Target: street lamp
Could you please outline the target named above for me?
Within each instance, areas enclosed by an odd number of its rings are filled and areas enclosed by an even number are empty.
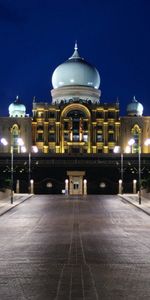
[[[13,204],[13,146],[11,146],[11,204]],[[1,142],[4,146],[8,145],[8,143],[6,139],[5,138],[1,138]]]
[[[138,174],[139,188],[139,195],[138,193],[139,199],[139,205],[141,205],[141,145],[139,145],[138,150]],[[135,141],[132,137],[128,142],[128,145],[131,146],[135,143]]]
[[[11,156],[11,170],[10,168],[11,174],[11,194],[10,198],[11,200],[11,204],[13,204],[13,191],[14,175],[14,147],[12,144],[10,148]],[[22,138],[18,138],[17,141],[17,145],[21,147],[21,152],[25,152],[26,150],[24,146],[24,142],[23,142]],[[9,144],[8,143],[6,139],[5,138],[1,138],[0,142],[5,146]]]
[[[123,194],[123,154],[120,149],[120,146],[115,146],[113,152],[116,153],[120,153],[121,162],[120,166],[121,174],[121,194]]]
[[[38,151],[38,149],[36,145],[33,146],[32,145],[30,151],[29,149],[28,158],[28,192],[30,195],[31,191],[31,154],[32,152],[37,153]],[[21,147],[21,152],[24,153],[27,151],[25,145],[24,147],[24,143],[22,139],[18,139],[19,143],[19,144]]]
[[[14,175],[14,147],[15,146],[11,145],[11,204],[13,204],[13,196],[14,198],[13,191]],[[17,141],[18,146],[22,147],[20,148],[23,149],[24,145],[24,143],[22,139],[23,138],[18,138]]]

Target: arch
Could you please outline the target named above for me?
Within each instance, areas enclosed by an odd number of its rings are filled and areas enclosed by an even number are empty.
[[[62,110],[61,117],[61,152],[78,153],[86,152],[90,153],[91,137],[91,114],[88,108],[85,106],[79,103],[73,103],[69,105],[68,105]]]
[[[11,146],[13,146],[13,151],[17,153],[19,152],[18,143],[18,139],[20,135],[20,129],[19,125],[15,123],[15,125],[14,123],[10,129],[11,135]]]
[[[61,118],[65,118],[70,111],[73,110],[80,110],[84,112],[87,116],[89,118],[91,118],[91,114],[88,108],[85,106],[79,103],[73,103],[69,105],[68,105],[62,110],[61,114]]]
[[[141,144],[141,129],[138,124],[136,124],[132,127],[131,131],[132,137],[133,138],[135,142],[132,147],[132,153],[137,153],[139,152],[139,148]]]

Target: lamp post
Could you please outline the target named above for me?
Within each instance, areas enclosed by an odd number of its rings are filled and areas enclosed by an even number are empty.
[[[12,144],[10,148],[11,156],[11,170],[10,168],[11,174],[11,192],[10,196],[11,204],[13,204],[13,197],[14,199],[13,191],[14,175],[14,147]],[[24,143],[22,139],[23,138],[18,138],[17,141],[17,145],[21,147],[21,151],[24,152],[25,152],[24,150],[25,146],[24,148]],[[8,143],[6,139],[5,138],[1,138],[0,142],[1,140],[1,142],[4,146],[8,145]]]
[[[10,182],[11,186],[10,185],[11,189],[11,193],[10,196],[11,200],[11,204],[13,204],[13,146],[11,146],[11,184]],[[8,143],[6,139],[5,138],[1,138],[1,142],[4,146],[8,145]]]
[[[13,184],[14,180],[13,175],[14,170],[13,167],[14,154],[14,150],[12,145],[11,148],[11,204],[13,204]]]
[[[1,144],[3,144],[5,146],[9,145],[8,144],[7,140],[5,138],[1,138],[0,142],[1,140]]]
[[[13,146],[11,146],[11,180],[10,178],[11,182],[10,180],[11,184],[10,182],[11,192],[10,196],[11,204],[13,204]],[[1,142],[4,146],[8,145],[8,143],[6,139],[4,137],[3,139],[2,137]]]
[[[139,162],[139,173],[138,171],[139,177],[139,205],[141,205],[141,146],[139,146],[138,156]]]
[[[14,180],[14,147],[15,146],[11,145],[11,204],[13,204],[14,196],[13,188]],[[22,147],[20,148],[23,149],[24,145],[24,143],[22,139],[23,138],[18,138],[17,141],[18,146]]]
[[[123,194],[123,152],[121,152],[120,146],[115,146],[113,152],[116,153],[120,153],[120,160],[121,158],[120,162],[120,166],[121,180],[121,194]]]
[[[139,192],[138,197],[139,201],[139,205],[141,205],[141,145],[139,145],[138,150],[138,174],[139,188]],[[128,141],[128,145],[131,146],[135,143],[135,141],[133,138]]]
[[[31,191],[31,154],[32,152],[37,153],[38,151],[37,145],[36,147],[35,145],[30,147],[32,148],[29,150],[28,157],[28,192],[30,195]],[[22,139],[20,139],[19,142],[20,142],[19,144],[21,147],[21,152],[24,153],[27,151],[25,145],[24,147],[24,143]]]

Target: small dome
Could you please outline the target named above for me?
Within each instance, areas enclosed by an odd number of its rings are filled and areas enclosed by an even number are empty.
[[[99,73],[96,68],[79,56],[78,50],[77,43],[76,42],[73,55],[65,62],[58,66],[54,71],[52,77],[52,84],[54,89],[56,89],[60,87],[78,85],[92,87],[96,89],[98,89],[100,85],[100,77]]]
[[[25,105],[21,103],[19,97],[17,96],[14,102],[9,105],[9,116],[12,117],[25,117],[26,113],[26,109]]]
[[[130,104],[127,105],[127,114],[130,116],[142,116],[143,114],[143,106],[140,102],[139,103],[136,99],[134,95],[133,99]]]

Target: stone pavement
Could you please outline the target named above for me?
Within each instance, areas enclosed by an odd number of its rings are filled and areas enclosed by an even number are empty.
[[[2,199],[0,199],[0,216],[4,214],[8,211],[12,209],[14,207],[18,205],[26,200],[31,197],[32,197],[32,194],[14,194],[13,204],[11,204],[11,201],[10,196],[6,198]]]
[[[123,199],[127,201],[138,208],[144,212],[148,215],[150,215],[150,199],[148,199],[142,196],[141,199],[141,203],[139,206],[139,199],[138,194],[119,194],[119,196]]]
[[[10,196],[4,199],[1,199],[0,202],[0,216],[2,215],[13,208],[14,207],[18,205],[34,195],[30,194],[16,194],[15,192],[14,196],[14,200],[12,205],[10,202]],[[120,197],[130,203],[143,211],[147,214],[150,215],[150,199],[148,199],[144,197],[141,198],[141,205],[139,205],[139,199],[137,194],[119,194]]]

